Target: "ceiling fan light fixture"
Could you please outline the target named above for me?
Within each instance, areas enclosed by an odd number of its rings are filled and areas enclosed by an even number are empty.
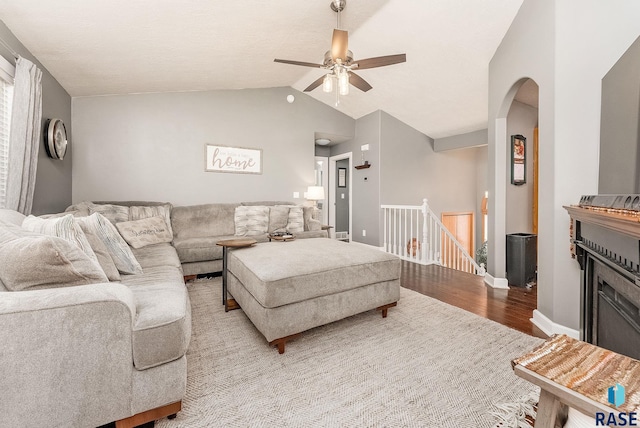
[[[346,69],[341,69],[343,70],[339,73],[338,82],[339,94],[345,96],[349,94],[349,75]]]
[[[323,80],[323,92],[327,93],[331,93],[333,90],[333,82],[332,75],[330,74],[326,74]]]

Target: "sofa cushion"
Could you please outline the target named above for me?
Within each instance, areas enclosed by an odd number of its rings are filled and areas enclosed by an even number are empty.
[[[182,263],[198,262],[205,261],[218,260],[222,258],[222,247],[217,245],[218,241],[238,238],[234,235],[228,235],[226,236],[200,237],[181,239],[175,238],[173,244]],[[265,234],[251,237],[259,242],[267,242],[269,237]]]
[[[188,347],[191,334],[191,317],[189,296],[183,281],[181,271],[172,267],[165,266],[145,269],[145,273],[138,275],[122,275],[122,283],[128,286],[134,296],[136,303],[136,317],[133,330],[133,355],[134,365],[137,370],[142,370],[157,366],[180,358],[185,354]]]
[[[57,218],[43,219],[30,215],[23,221],[22,226],[23,229],[38,233],[61,238],[77,246],[94,262],[99,265],[97,257],[79,224],[74,219],[73,214],[68,214]]]
[[[269,233],[278,232],[285,232],[288,221],[289,212],[290,206],[284,206],[280,205],[276,206],[269,207],[269,224],[268,231]]]
[[[263,206],[240,206],[235,209],[234,219],[235,225],[235,236],[253,236],[265,234],[268,232],[269,224],[269,207]]]
[[[144,218],[137,220],[117,223],[116,226],[121,235],[130,246],[137,249],[150,245],[161,243],[166,243],[171,242],[173,237],[170,233],[166,223],[162,216]]]
[[[171,225],[171,213],[172,205],[168,203],[164,204],[151,206],[138,206],[134,205],[129,208],[129,220],[138,220],[146,218],[160,216],[164,219],[169,232],[172,237],[173,233]]]
[[[74,286],[109,281],[96,261],[91,259],[76,245],[62,238],[31,232],[13,224],[0,222],[0,278],[6,289],[13,291]]]
[[[280,242],[263,243],[251,247],[229,252],[228,269],[235,276],[263,307],[272,308],[317,297],[344,291],[378,282],[400,279],[400,259],[387,253],[358,244],[349,244],[328,239],[302,239],[284,243]]]
[[[99,213],[102,215],[112,223],[115,224],[121,222],[125,222],[129,220],[129,207],[125,206],[116,205],[110,204],[96,204],[90,203],[88,206],[90,214]]]
[[[132,274],[138,274],[142,273],[142,268],[131,251],[128,245],[120,235],[115,226],[99,213],[95,213],[89,216],[77,218],[76,221],[83,222],[85,226],[92,229],[105,245],[116,266],[121,273]]]
[[[239,204],[205,204],[207,205],[184,206],[178,206],[173,208],[171,212],[171,220],[175,238],[188,238],[218,236],[232,236],[235,232],[234,215],[235,209]]]
[[[171,244],[165,243],[161,243],[159,244],[151,245],[138,249],[132,249],[133,254],[145,272],[147,268],[150,268],[164,266],[169,266],[180,269],[182,267],[175,248]]]
[[[286,228],[287,232],[295,234],[295,233],[299,233],[304,231],[304,224],[303,209],[302,207],[294,206],[295,207],[290,207],[289,212],[288,220]]]

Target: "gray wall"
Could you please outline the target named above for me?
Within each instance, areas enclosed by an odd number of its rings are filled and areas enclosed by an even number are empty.
[[[369,144],[370,150],[365,153],[366,158],[372,166],[367,169],[349,171],[352,175],[352,226],[351,240],[380,247],[379,220],[373,213],[380,213],[380,111],[376,111],[357,120],[355,126],[355,137],[351,140],[331,147],[331,156],[352,152],[352,160],[354,166],[361,164],[361,145]],[[362,237],[362,229],[367,231],[366,237]]]
[[[315,145],[315,156],[328,157],[330,157],[331,151],[331,150],[330,146],[325,146]]]
[[[432,149],[432,139],[384,112],[381,112],[381,204],[421,205],[423,199],[427,197],[430,207],[440,219],[441,212],[474,212],[477,219],[480,215],[479,194],[485,190],[486,178],[482,183],[478,183],[478,176],[486,175],[486,163],[482,163],[483,155],[486,160],[486,147],[472,148],[453,150],[437,153]],[[476,239],[476,246],[480,244]]]
[[[15,37],[4,23],[0,21],[0,37],[5,41],[19,54],[35,63],[43,71],[42,84],[42,127],[43,131],[47,119],[54,118],[62,119],[66,126],[69,143],[65,159],[61,161],[48,158],[44,146],[44,138],[42,138],[39,150],[36,180],[32,213],[36,215],[63,211],[72,201],[72,156],[74,141],[72,134],[71,111],[71,97],[55,79]],[[12,55],[4,46],[0,45],[0,55],[15,65],[15,60]]]
[[[380,204],[403,205],[421,205],[423,198],[428,198],[431,209],[439,216],[443,212],[473,211],[479,217],[481,199],[486,189],[486,167],[487,151],[486,147],[452,150],[436,154],[432,147],[432,139],[381,110],[356,120],[356,137],[352,140],[332,147],[331,155],[353,152],[354,165],[361,163],[360,145],[369,144],[370,150],[365,153],[365,159],[371,163],[371,168],[353,171],[353,223],[352,240],[376,246],[383,246],[383,223]],[[362,236],[362,229],[367,230],[367,237]],[[381,213],[377,217],[371,213]]]
[[[299,192],[301,198],[307,187],[314,184],[314,132],[321,132],[342,135],[354,135],[355,120],[291,88],[231,90],[73,98],[74,161],[73,200],[160,200],[182,205],[215,202],[235,202],[247,200],[292,200],[293,192]],[[204,172],[205,143],[263,149],[263,171],[261,175]],[[286,100],[286,95],[294,93],[296,98],[291,105]],[[302,203],[302,198],[293,202]]]
[[[433,142],[434,151],[438,152],[446,150],[483,146],[487,145],[488,129],[483,129],[477,131],[436,139]]]
[[[511,151],[507,149],[507,157],[504,161],[508,164],[506,181],[507,185],[506,198],[507,211],[506,218],[506,234],[517,233],[532,233],[533,216],[533,131],[538,122],[538,110],[533,107],[514,101],[509,111],[507,119],[507,144],[510,148],[512,135],[522,134],[526,139],[526,183],[522,185],[511,184]]]
[[[640,40],[639,37],[602,80],[602,98],[601,117],[599,178],[598,193],[640,193],[640,168],[639,164],[640,154]]]
[[[489,191],[487,179],[488,175],[488,146],[474,148],[476,155],[475,161],[476,171],[476,237],[475,241],[476,245],[476,249],[482,245],[483,241],[483,235],[482,231],[483,225],[483,220],[481,208],[482,208],[482,201],[486,191]]]
[[[344,159],[336,162],[336,177],[334,177],[336,201],[336,219],[335,232],[348,231],[349,229],[349,175],[356,171],[354,168],[353,172],[349,170],[349,159]],[[346,187],[338,187],[338,176],[340,168],[346,168]]]

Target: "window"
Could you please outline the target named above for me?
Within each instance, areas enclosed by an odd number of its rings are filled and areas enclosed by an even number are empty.
[[[0,56],[0,208],[5,208],[6,204],[6,184],[8,176],[9,135],[12,103],[13,99],[13,79],[16,68]]]

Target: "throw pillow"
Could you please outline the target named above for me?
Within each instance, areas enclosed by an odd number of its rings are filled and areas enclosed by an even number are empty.
[[[113,260],[109,251],[104,243],[96,233],[94,229],[86,225],[84,221],[79,221],[78,224],[85,234],[86,238],[94,252],[101,267],[109,281],[121,281],[121,276]]]
[[[287,232],[292,233],[300,233],[304,231],[304,227],[303,208],[299,206],[295,206],[290,208],[289,213],[288,220],[286,228]]]
[[[98,259],[80,226],[76,222],[72,214],[68,214],[63,217],[44,219],[30,215],[23,221],[22,226],[26,230],[38,233],[61,238],[76,245],[94,262],[99,265]]]
[[[103,216],[97,212],[87,217],[77,218],[76,221],[81,222],[93,231],[105,245],[116,267],[121,273],[130,274],[140,274],[143,272],[139,263],[133,254],[130,247],[121,236],[115,226]]]
[[[312,206],[303,206],[303,214],[304,226],[304,230],[307,231],[311,230],[310,222],[313,218],[314,207]]]
[[[133,248],[137,249],[154,244],[171,242],[173,238],[167,227],[165,220],[162,216],[156,216],[132,221],[117,223],[116,226],[122,236]]]
[[[235,236],[253,236],[265,234],[268,232],[269,222],[269,207],[263,206],[238,206],[235,210],[234,218],[235,224]]]
[[[159,216],[163,217],[167,228],[171,236],[173,237],[173,233],[171,223],[171,214],[172,204],[163,204],[165,205],[151,206],[133,206],[129,207],[129,221],[142,219]]]
[[[83,285],[93,283],[108,282],[107,277],[97,264],[92,260],[76,245],[62,238],[40,234],[23,229],[16,225],[0,222],[0,279],[8,291],[15,291]]]
[[[89,214],[99,213],[109,220],[111,223],[115,224],[121,222],[125,222],[129,220],[129,206],[124,206],[109,204],[89,204]]]
[[[271,233],[278,232],[282,232],[286,231],[288,220],[290,206],[284,206],[280,205],[276,206],[270,207],[269,216],[269,223],[268,232]]]
[[[26,216],[21,213],[14,210],[8,209],[0,209],[0,221],[2,221],[14,224],[20,226],[26,217]]]

